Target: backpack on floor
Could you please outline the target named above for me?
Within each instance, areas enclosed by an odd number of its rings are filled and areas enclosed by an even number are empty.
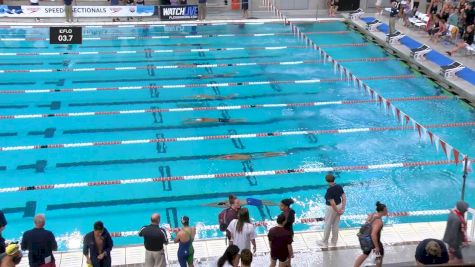
[[[374,245],[371,236],[372,228],[372,224],[374,220],[374,218],[373,217],[370,221],[366,221],[360,228],[359,232],[357,234],[359,240],[360,246],[363,251],[371,251],[374,247]]]

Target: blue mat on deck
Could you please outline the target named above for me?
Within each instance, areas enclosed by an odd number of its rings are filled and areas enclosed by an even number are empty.
[[[446,66],[452,64],[454,61],[451,59],[445,56],[434,50],[432,50],[432,51],[426,54],[426,58],[436,64],[440,66]]]
[[[361,21],[367,22],[365,23],[371,22],[376,20],[376,18],[372,17],[363,17],[359,19],[363,20]]]
[[[457,72],[456,75],[457,76],[465,80],[474,85],[475,85],[475,71],[469,68],[465,68],[462,70]]]
[[[384,23],[377,27],[378,29],[379,30],[382,32],[387,34],[389,31],[389,26],[386,24]]]
[[[411,38],[407,36],[404,37],[400,39],[400,43],[411,49],[414,49],[422,46],[423,44],[418,42]]]

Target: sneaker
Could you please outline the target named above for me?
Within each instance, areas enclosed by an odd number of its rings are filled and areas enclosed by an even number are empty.
[[[323,248],[324,248],[328,247],[328,243],[323,241],[324,240],[318,240],[317,243],[317,245]]]

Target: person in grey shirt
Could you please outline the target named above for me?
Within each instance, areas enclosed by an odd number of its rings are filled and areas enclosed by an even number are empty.
[[[463,245],[468,244],[468,241],[466,233],[467,229],[467,224],[464,218],[464,215],[468,208],[468,203],[462,201],[458,201],[455,208],[449,214],[443,239],[444,242],[448,244],[449,250],[449,264],[458,264],[463,263],[462,248]]]

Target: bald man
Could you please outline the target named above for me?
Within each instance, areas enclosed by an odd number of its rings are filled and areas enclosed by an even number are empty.
[[[57,250],[57,244],[54,236],[52,232],[44,229],[45,223],[45,217],[43,214],[39,214],[34,217],[34,228],[25,232],[22,239],[21,244],[21,250],[28,250],[28,254],[30,267],[35,267],[44,265],[49,266],[54,266],[55,259],[52,252]]]
[[[144,237],[144,245],[146,250],[145,257],[145,267],[166,267],[166,261],[164,249],[164,245],[168,245],[168,240],[167,235],[165,230],[159,226],[160,222],[160,216],[157,212],[151,215],[151,225],[143,226],[139,232],[139,236]]]

